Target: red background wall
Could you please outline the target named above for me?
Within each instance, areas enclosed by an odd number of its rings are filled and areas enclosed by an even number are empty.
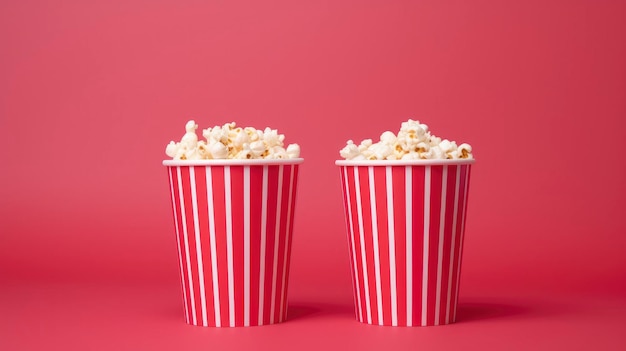
[[[215,1],[132,1],[4,1],[0,10],[0,285],[33,282],[117,282],[178,283],[175,242],[165,167],[161,166],[166,143],[181,138],[186,120],[193,118],[203,128],[232,121],[242,125],[276,128],[302,147],[303,164],[296,213],[290,296],[302,300],[313,298],[351,302],[351,286],[338,171],[333,162],[347,139],[375,138],[384,130],[397,131],[401,122],[411,117],[428,124],[435,135],[472,144],[477,161],[472,174],[461,294],[517,290],[535,294],[587,293],[626,296],[626,254],[624,134],[626,130],[626,3],[618,1]]]

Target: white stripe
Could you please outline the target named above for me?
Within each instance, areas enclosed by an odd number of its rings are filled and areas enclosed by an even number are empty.
[[[275,228],[274,251],[273,265],[272,282],[272,289],[270,306],[270,324],[275,323],[275,305],[276,291],[278,258],[278,254],[280,234],[280,227],[282,198],[283,176],[284,166],[280,165],[279,167],[277,195],[276,220]]]
[[[407,316],[407,320],[406,322],[407,326],[412,326],[413,318],[413,295],[412,286],[413,274],[412,270],[413,266],[412,259],[412,241],[413,237],[412,228],[412,202],[413,198],[412,181],[412,166],[405,166],[405,184],[406,230],[406,294]]]
[[[288,250],[290,239],[292,234],[290,230],[291,220],[291,215],[293,204],[294,179],[296,170],[296,166],[291,164],[291,169],[289,187],[288,201],[288,205],[286,223],[286,234],[284,250],[283,270],[282,285],[280,301],[280,311],[279,315],[280,321],[286,319],[286,311],[285,307],[286,301],[286,281],[288,266],[287,267],[288,257]]]
[[[172,171],[172,167],[168,167],[169,178],[170,182],[170,187],[172,199],[172,206],[174,214],[175,228],[177,239],[177,245],[179,261],[180,270],[181,278],[181,286],[183,291],[183,295],[185,311],[185,319],[188,324],[189,322],[189,315],[186,292],[185,285],[183,263],[183,259],[180,244],[180,236],[177,217],[176,203],[175,199],[173,183]]]
[[[211,166],[206,166],[206,182],[208,206],[210,240],[211,254],[211,261],[213,296],[215,323],[217,327],[221,327],[221,318],[220,305],[218,281],[217,254],[215,224],[215,217],[212,180],[212,171]]]
[[[440,215],[439,232],[438,263],[437,270],[436,302],[435,311],[435,320],[434,324],[439,325],[440,314],[441,292],[442,274],[443,256],[444,240],[445,220],[445,216],[447,184],[447,180],[448,166],[444,165],[442,175],[441,205]]]
[[[453,214],[452,233],[452,239],[450,253],[449,271],[448,286],[447,299],[446,312],[446,316],[445,323],[449,325],[450,319],[450,306],[451,302],[452,282],[454,267],[454,261],[455,243],[457,231],[457,224],[458,204],[460,181],[460,174],[461,166],[457,166],[455,186],[454,210]]]
[[[182,185],[182,181],[181,168],[177,166],[178,187],[180,203],[181,213],[181,220],[183,228],[185,252],[186,258],[189,287],[189,291],[191,304],[192,320],[194,325],[197,325],[197,322],[195,306],[195,296],[193,288],[192,273],[191,271],[188,236],[185,211],[184,198]]]
[[[395,239],[393,195],[392,170],[391,166],[386,166],[386,180],[387,202],[388,219],[387,217],[388,229],[389,255],[390,273],[391,308],[392,324],[394,326],[398,326],[397,313],[397,299],[396,272],[395,249]]]
[[[355,309],[356,309],[358,316],[360,322],[363,322],[362,307],[360,296],[360,288],[356,256],[357,252],[355,246],[353,224],[353,219],[351,207],[350,194],[348,184],[348,167],[344,165],[344,180],[346,192],[345,196],[346,198],[348,208],[349,230],[348,229],[349,241],[351,244],[353,269],[352,273],[353,275],[353,280],[356,287],[356,293],[355,300],[357,304]]]
[[[464,196],[462,212],[461,227],[459,246],[458,250],[459,250],[457,270],[457,280],[455,297],[455,301],[453,321],[454,322],[456,321],[456,317],[457,309],[459,294],[459,289],[461,272],[460,270],[461,268],[462,252],[464,236],[465,222],[465,217],[467,206],[467,201],[469,182],[468,183],[469,171],[470,167],[468,164],[466,167],[465,179]]]
[[[229,325],[234,328],[235,325],[234,286],[234,270],[233,257],[234,253],[233,244],[232,219],[232,208],[231,187],[230,166],[225,166],[224,169],[225,193],[225,199],[227,242],[227,251],[228,273],[228,282],[229,304]]]
[[[196,246],[196,253],[198,266],[199,286],[201,302],[201,307],[203,326],[208,326],[207,317],[207,313],[206,298],[204,282],[204,270],[203,265],[200,232],[200,227],[198,214],[197,195],[195,172],[195,167],[190,165],[190,182],[192,199],[192,203],[194,226]]]
[[[370,205],[372,220],[372,230],[374,254],[375,273],[376,285],[376,295],[378,319],[379,326],[384,324],[382,312],[382,295],[380,269],[380,263],[379,240],[377,224],[376,202],[375,191],[375,183],[373,170],[373,166],[368,166],[369,183],[370,201]]]
[[[259,302],[258,325],[262,325],[263,323],[265,276],[265,266],[266,244],[267,207],[268,189],[268,166],[263,166],[262,198],[261,232],[260,255],[259,297]]]
[[[370,300],[369,293],[369,288],[366,259],[364,239],[364,232],[363,219],[361,199],[360,192],[360,184],[358,171],[358,167],[354,167],[355,183],[355,190],[357,206],[357,211],[360,236],[361,256],[363,272],[364,286],[363,291],[364,289],[366,303],[367,321],[370,325],[372,323],[371,312]]]
[[[250,326],[250,194],[250,166],[244,166],[244,216],[244,326]]]
[[[429,258],[428,255],[429,247],[430,213],[431,167],[426,165],[425,170],[424,197],[424,231],[423,235],[424,239],[423,246],[423,268],[422,291],[422,305],[421,326],[427,326],[427,310],[428,288],[428,262]]]

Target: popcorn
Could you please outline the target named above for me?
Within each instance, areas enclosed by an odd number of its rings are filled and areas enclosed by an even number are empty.
[[[210,158],[217,159],[223,159],[227,158],[228,154],[228,148],[222,143],[218,141],[214,141],[209,147],[209,152]]]
[[[464,143],[457,145],[455,141],[440,138],[431,134],[427,125],[411,119],[402,123],[400,130],[397,135],[390,131],[386,131],[381,134],[379,142],[375,143],[370,139],[365,139],[357,146],[352,140],[348,140],[346,146],[340,150],[340,156],[347,160],[406,160],[429,159],[473,159],[472,150],[471,145]]]
[[[277,130],[269,128],[258,130],[252,127],[238,128],[235,122],[227,123],[222,126],[217,126],[203,130],[202,135],[206,140],[199,140],[196,132],[198,125],[191,119],[185,126],[186,132],[179,142],[171,141],[166,147],[165,154],[176,160],[236,159],[291,159],[300,157],[300,146],[296,144],[290,144],[284,149],[284,135],[278,134]]]
[[[345,158],[346,159],[352,159],[360,155],[360,151],[358,147],[356,146],[352,140],[348,140],[347,144],[340,152],[341,157]]]
[[[297,144],[290,144],[286,149],[286,151],[288,158],[295,158],[299,157],[300,151],[300,146]]]

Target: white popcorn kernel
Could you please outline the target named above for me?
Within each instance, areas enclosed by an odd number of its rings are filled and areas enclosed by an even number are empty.
[[[194,133],[195,135],[195,132],[198,127],[194,120],[189,120],[186,124],[185,129],[187,133]]]
[[[266,150],[265,145],[262,140],[258,140],[251,143],[250,144],[250,149],[251,153],[254,157],[255,158],[260,158]]]
[[[228,149],[225,145],[220,142],[214,142],[213,144],[209,145],[209,149],[210,153],[214,159],[226,159],[228,156]]]
[[[415,145],[415,151],[418,152],[425,152],[429,150],[430,149],[430,145],[424,142],[420,142]]]
[[[179,146],[179,144],[173,141],[171,141],[166,147],[166,155],[173,158],[174,157],[175,157],[178,152]]]
[[[286,151],[288,158],[298,158],[300,155],[301,150],[299,145],[297,144],[289,144],[286,149]]]
[[[211,144],[214,142],[220,142],[224,144],[228,143],[228,130],[223,128],[219,126],[215,126],[217,127],[207,129],[203,131],[203,135],[207,140],[207,144]]]
[[[443,153],[447,153],[451,151],[456,148],[456,145],[453,145],[449,140],[445,139],[440,142],[439,145],[439,147]]]
[[[397,138],[395,134],[393,132],[389,131],[386,131],[382,133],[380,137],[380,141],[389,144],[394,144]]]
[[[432,159],[434,154],[433,148],[429,148],[428,150],[421,152],[418,153],[419,157],[419,158],[424,159]]]
[[[458,150],[452,150],[445,155],[447,155],[447,159],[458,159],[459,157],[459,155]]]
[[[445,159],[446,157],[446,155],[439,146],[437,146],[430,149],[430,150],[432,153],[430,158],[437,159]]]
[[[203,130],[202,131],[202,135],[208,142],[211,137],[211,134],[213,130],[213,128],[208,128]]]
[[[181,139],[180,144],[188,149],[194,149],[197,145],[198,139],[195,131],[198,127],[195,121],[191,120],[189,121],[188,121],[185,127],[186,131],[184,135]]]
[[[199,141],[198,144],[196,153],[200,160],[201,159],[210,159],[211,157],[211,153],[209,149],[207,144],[203,141]]]
[[[250,142],[248,134],[244,131],[242,130],[238,130],[235,134],[232,140],[233,145],[238,148],[244,147],[242,146],[245,144]]]
[[[186,155],[186,151],[184,147],[179,147],[174,158],[175,159],[179,160],[183,160],[187,159]]]
[[[373,153],[374,156],[379,160],[383,160],[387,158],[388,156],[393,154],[393,149],[388,145],[381,143],[377,143],[379,144],[375,144],[370,148]]]
[[[249,142],[253,142],[261,139],[255,128],[251,127],[247,127],[243,129],[245,130],[243,131],[247,134]]]
[[[368,149],[361,152],[361,154],[364,158],[369,160],[374,159],[376,159],[376,157],[372,151]]]
[[[401,160],[411,160],[420,159],[420,155],[418,153],[414,152],[410,152],[405,154],[401,157]]]
[[[396,159],[402,159],[402,157],[407,153],[404,150],[400,149],[401,150],[395,149],[394,150],[394,155]]]
[[[270,149],[268,155],[264,158],[269,159],[284,159],[288,158],[288,156],[284,148],[283,148],[279,146],[275,146]]]
[[[465,143],[463,143],[458,147],[459,157],[460,158],[465,158],[469,159],[473,158],[472,153],[472,148],[469,144]]]
[[[244,144],[241,150],[237,152],[237,154],[233,157],[236,159],[250,159],[254,158],[253,153],[252,155],[251,150],[249,144]]]
[[[348,140],[347,144],[344,148],[340,150],[340,156],[344,158],[349,160],[354,158],[360,154],[359,148],[354,144],[352,140]]]
[[[284,135],[279,135],[277,131],[278,130],[273,130],[268,127],[265,129],[263,133],[263,139],[268,148],[272,148],[275,146],[283,146]]]
[[[362,141],[358,147],[359,151],[362,152],[368,149],[373,143],[372,144],[372,139],[366,139]]]

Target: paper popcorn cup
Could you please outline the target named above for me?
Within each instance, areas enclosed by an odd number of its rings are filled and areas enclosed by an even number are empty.
[[[287,293],[298,169],[303,159],[287,159],[283,160],[246,160],[164,161],[169,178],[183,294],[185,318],[187,323],[200,326],[229,327],[265,325],[285,321],[287,313]]]
[[[388,326],[429,326],[453,323],[456,318],[456,309],[458,298],[465,218],[471,165],[475,160],[354,161],[343,161],[335,161],[340,167],[347,227],[347,232],[353,281],[356,318],[363,323]]]

